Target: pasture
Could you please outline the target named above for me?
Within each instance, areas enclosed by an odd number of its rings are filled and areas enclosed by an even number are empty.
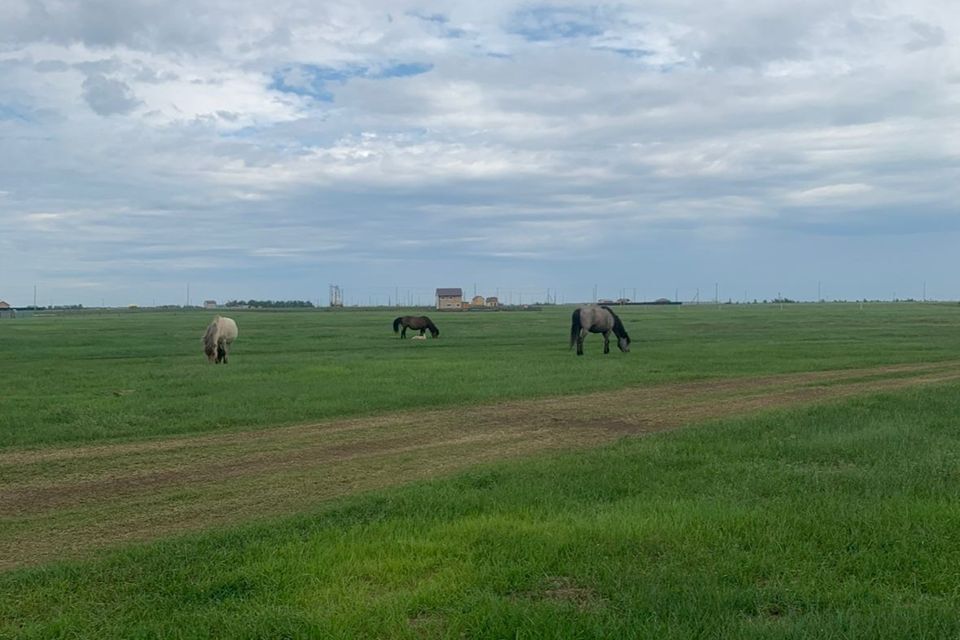
[[[960,631],[960,592],[955,585],[960,521],[960,305],[830,305],[618,308],[633,341],[630,354],[603,354],[600,336],[588,336],[582,358],[568,349],[571,308],[505,313],[429,313],[442,332],[439,340],[399,340],[391,328],[397,310],[230,313],[241,329],[227,365],[208,365],[199,341],[212,312],[112,313],[22,319],[0,325],[0,637],[905,637],[955,637]]]
[[[595,334],[585,340],[585,355],[577,363],[568,347],[571,308],[554,308],[537,312],[432,314],[443,334],[437,341],[400,341],[391,329],[392,319],[406,311],[284,312],[232,312],[241,329],[228,366],[210,366],[202,355],[201,338],[213,312],[111,313],[25,319],[0,324],[0,448],[143,438],[318,421],[336,417],[571,394],[670,382],[949,360],[960,354],[960,305],[867,305],[862,312],[854,305],[787,305],[782,311],[772,305],[712,307],[628,307],[620,313],[633,339],[632,353],[602,355],[602,340]]]

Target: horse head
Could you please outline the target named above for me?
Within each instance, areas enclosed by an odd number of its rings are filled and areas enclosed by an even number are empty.
[[[603,307],[608,311],[613,320],[613,331],[617,339],[617,345],[621,352],[628,353],[631,340],[620,318],[608,307]]]
[[[219,356],[219,348],[218,344],[219,332],[217,321],[215,319],[208,327],[203,338],[204,350],[205,354],[210,362],[217,363]]]

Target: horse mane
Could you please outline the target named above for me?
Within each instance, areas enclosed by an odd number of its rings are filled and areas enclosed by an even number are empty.
[[[209,358],[213,358],[217,353],[219,330],[219,324],[220,316],[217,316],[207,327],[203,340],[205,353]]]
[[[629,344],[630,338],[621,320],[611,308],[605,305],[601,305],[601,307],[610,313],[614,320],[613,332],[619,337],[625,338]]]

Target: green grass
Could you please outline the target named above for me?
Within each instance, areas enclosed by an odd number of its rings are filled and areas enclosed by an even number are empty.
[[[0,637],[249,638],[278,637],[353,638],[469,637],[474,638],[956,638],[960,632],[960,428],[960,386],[949,385],[711,424],[616,444],[592,451],[486,466],[452,478],[341,500],[314,514],[106,554],[92,561],[0,575]]]
[[[960,636],[960,385],[949,384],[713,423],[582,452],[480,466],[451,477],[339,499],[297,516],[96,553],[92,559],[0,573],[0,637],[247,638],[474,638],[954,638]],[[236,312],[241,334],[226,368],[206,364],[198,340],[211,313],[110,313],[0,321],[0,448],[42,447],[304,422],[343,416],[568,394],[686,380],[957,360],[960,353],[960,305],[898,305],[819,305],[627,308],[621,314],[634,340],[633,353],[601,356],[599,337],[589,338],[583,359],[566,350],[570,308],[521,313],[435,314],[441,340],[398,341],[389,327],[396,311]]]
[[[61,443],[140,438],[311,421],[335,417],[565,394],[681,380],[955,359],[960,352],[960,306],[954,305],[823,305],[771,305],[623,308],[621,315],[634,340],[632,353],[602,356],[599,336],[587,339],[585,356],[578,359],[567,348],[570,307],[511,313],[432,313],[442,333],[440,341],[398,341],[389,324],[402,311],[284,312],[234,312],[241,331],[228,367],[210,366],[202,356],[199,340],[212,312],[121,312],[25,318],[0,323],[0,447],[37,446]]]

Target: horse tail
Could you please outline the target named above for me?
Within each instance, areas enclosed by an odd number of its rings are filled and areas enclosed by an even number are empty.
[[[582,328],[580,313],[582,312],[579,308],[573,311],[569,347],[572,348],[576,341]]]
[[[402,321],[402,317],[397,317],[393,322],[393,329],[395,333],[399,332],[400,325]]]

